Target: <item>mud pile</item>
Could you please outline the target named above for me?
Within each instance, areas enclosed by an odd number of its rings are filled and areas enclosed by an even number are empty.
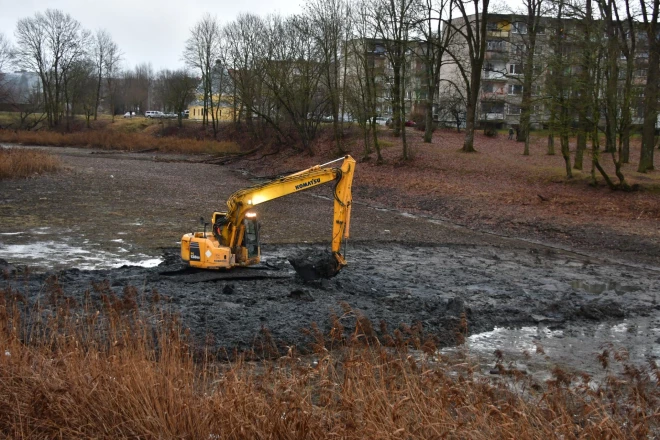
[[[337,259],[330,252],[326,251],[312,250],[313,251],[302,252],[288,258],[288,261],[302,280],[307,282],[325,279],[331,279],[339,273],[340,267]]]

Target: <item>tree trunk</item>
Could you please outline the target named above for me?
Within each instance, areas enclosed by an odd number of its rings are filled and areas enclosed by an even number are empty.
[[[482,51],[481,61],[472,66],[470,86],[468,94],[467,112],[466,119],[466,131],[462,151],[467,152],[475,152],[474,143],[474,132],[476,128],[476,113],[480,87],[481,75],[481,71],[483,64],[483,53]]]
[[[555,155],[554,138],[554,134],[552,133],[551,132],[548,136],[547,149],[547,155]]]
[[[587,144],[587,136],[585,132],[582,127],[587,127],[586,114],[583,119],[581,119],[580,125],[581,127],[577,134],[576,141],[576,147],[575,158],[573,168],[577,170],[583,170],[583,159]],[[580,118],[584,117],[581,114]]]
[[[658,88],[658,82],[660,82],[659,66],[660,62],[660,43],[650,40],[649,57],[649,63],[647,73],[646,84],[644,94],[644,119],[642,129],[642,143],[640,160],[637,172],[645,173],[654,169],[655,126],[657,122],[658,108],[657,110]]]
[[[394,136],[400,136],[401,130],[401,110],[400,106],[401,98],[400,100],[401,88],[401,67],[399,63],[396,63],[393,67],[394,73],[394,77],[392,94],[393,114]]]
[[[525,56],[525,62],[523,68],[523,85],[521,106],[520,129],[517,135],[517,142],[525,141],[525,145],[523,155],[529,155],[529,136],[531,128],[532,96],[534,58],[534,54],[536,43],[536,26],[538,21],[537,16],[538,12],[530,8],[531,4],[527,4],[529,12],[528,17],[527,24],[529,36],[529,42]]]
[[[569,144],[569,139],[568,134],[563,134],[563,132],[560,136],[561,150],[565,163],[566,174],[567,178],[573,178],[571,164]]]
[[[436,88],[433,73],[433,61],[429,60],[431,51],[430,43],[427,43],[426,56],[426,86],[427,94],[425,118],[425,122],[424,143],[431,143],[433,134],[433,105],[435,90]]]
[[[96,94],[94,110],[94,119],[96,122],[98,113],[98,108],[100,104],[100,96],[102,77],[102,70],[100,67],[98,71],[97,83]],[[89,123],[88,121],[88,125],[89,127]]]
[[[375,118],[374,116],[372,123],[372,128],[371,128],[374,144],[374,149],[376,150],[377,156],[377,164],[379,164],[383,163],[383,159],[380,146],[378,141],[377,130],[377,125],[375,122]]]
[[[405,162],[410,159],[409,149],[407,142],[405,121],[406,117],[405,94],[406,63],[404,59],[401,64],[402,64],[401,73],[402,84],[399,98],[401,103],[401,126],[402,148],[402,157]],[[405,58],[405,50],[402,50],[403,55]]]
[[[476,107],[478,96],[475,88],[475,84],[473,83],[470,90],[466,111],[466,127],[463,148],[462,146],[462,151],[467,152],[475,152],[474,143],[474,134],[476,126]]]

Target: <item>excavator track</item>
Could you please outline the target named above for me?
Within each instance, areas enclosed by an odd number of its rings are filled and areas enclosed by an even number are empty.
[[[189,284],[210,282],[225,281],[255,280],[260,279],[283,279],[292,278],[293,274],[279,270],[275,270],[267,267],[235,267],[228,271],[224,270],[210,271],[206,269],[199,269],[187,267],[179,269],[164,271],[158,273],[157,277],[162,278],[167,278],[179,282]]]

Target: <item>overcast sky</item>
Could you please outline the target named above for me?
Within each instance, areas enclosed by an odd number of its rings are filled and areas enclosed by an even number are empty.
[[[276,12],[286,16],[301,11],[300,6],[304,0],[253,0],[247,1],[211,0],[24,0],[0,0],[0,32],[13,42],[16,23],[19,19],[33,16],[37,12],[44,12],[47,8],[58,9],[69,14],[86,28],[94,31],[101,28],[107,29],[123,54],[124,67],[132,67],[140,63],[151,63],[155,70],[163,68],[175,69],[183,66],[181,59],[182,52],[191,27],[207,13],[217,16],[220,22],[224,24],[232,20],[241,12],[248,12],[263,15]]]

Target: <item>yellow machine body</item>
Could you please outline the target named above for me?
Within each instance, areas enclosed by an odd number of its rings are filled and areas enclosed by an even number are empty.
[[[345,266],[346,262],[341,252],[342,241],[349,237],[350,218],[352,199],[352,183],[356,161],[350,156],[346,156],[323,165],[318,165],[274,180],[237,191],[227,200],[228,212],[213,212],[210,231],[196,232],[185,234],[181,241],[181,258],[192,267],[208,269],[219,269],[256,264],[260,262],[259,223],[254,212],[249,210],[255,206],[268,201],[334,181],[334,209],[331,248],[332,253],[336,257],[339,267]],[[340,160],[344,160],[340,168],[325,167]]]

